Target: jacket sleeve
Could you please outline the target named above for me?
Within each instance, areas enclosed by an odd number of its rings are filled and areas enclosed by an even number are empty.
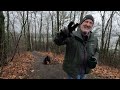
[[[65,45],[67,42],[67,38],[64,38],[60,33],[59,31],[57,34],[56,32],[54,39],[53,40],[56,45],[60,46],[61,45]]]
[[[94,53],[93,58],[95,58],[98,64],[99,54],[99,50],[98,43],[98,39],[96,37],[96,43],[95,54]]]

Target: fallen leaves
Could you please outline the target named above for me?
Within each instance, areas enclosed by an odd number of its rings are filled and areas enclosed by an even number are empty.
[[[22,79],[26,77],[24,76],[26,76],[28,71],[31,69],[31,65],[34,61],[35,59],[33,55],[29,52],[26,52],[22,53],[20,55],[16,55],[12,62],[11,62],[6,66],[3,67],[2,72],[1,78],[6,79]]]
[[[97,76],[103,77],[105,79],[120,79],[120,70],[119,69],[108,66],[102,65],[98,66],[97,64],[97,66],[94,70],[93,68],[93,72],[90,74],[93,74]]]
[[[4,66],[2,70],[2,74],[0,78],[5,79],[26,79],[24,78],[28,75],[28,71],[33,72],[35,71],[32,68],[32,63],[35,62],[36,59],[37,61],[36,57],[33,56],[31,52],[25,52],[23,53],[19,54],[21,55],[16,55],[12,62],[11,62],[6,66]],[[104,79],[120,79],[120,70],[116,68],[111,67],[103,65],[96,65],[98,66],[94,69],[92,71],[91,75],[100,77]],[[54,63],[56,62],[59,63],[63,63],[64,57],[64,55],[63,54],[57,55],[50,52],[39,52],[37,53],[43,56],[49,55]]]

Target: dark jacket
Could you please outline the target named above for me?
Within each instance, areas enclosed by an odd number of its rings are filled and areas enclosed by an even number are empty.
[[[85,42],[82,37],[81,32],[79,29],[76,31],[74,31],[71,35],[71,37],[67,37],[69,38],[63,39],[62,37],[59,33],[55,36],[54,41],[56,44],[60,46],[61,45],[66,45],[66,50],[64,59],[63,64],[63,69],[65,72],[73,77],[76,77],[79,73],[81,68],[83,69],[84,73],[84,74],[88,74],[89,73],[91,69],[88,67],[87,66],[87,60],[91,59],[90,58],[90,57],[94,57],[94,58],[98,59],[98,39],[93,35],[95,34],[91,32],[89,37],[87,41]]]

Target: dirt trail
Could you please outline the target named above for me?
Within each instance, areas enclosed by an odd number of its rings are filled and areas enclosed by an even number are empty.
[[[46,65],[42,64],[42,62],[45,57],[46,56],[42,56],[35,51],[31,53],[36,57],[37,61],[36,59],[34,64],[33,62],[33,67],[32,68],[34,69],[30,70],[29,75],[27,78],[28,79],[66,79],[67,75],[66,74],[62,69],[62,64],[56,64]],[[85,79],[102,79],[102,77],[100,77],[89,74],[90,75],[86,75]]]
[[[36,58],[38,60],[35,60],[35,63],[33,65],[33,71],[32,69],[29,73],[29,75],[28,79],[64,79],[66,77],[66,73],[62,70],[62,64],[58,64],[46,65],[42,64],[42,62],[45,57],[40,55],[35,51],[34,50],[33,54]]]

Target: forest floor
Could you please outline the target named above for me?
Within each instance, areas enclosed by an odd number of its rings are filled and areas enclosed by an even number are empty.
[[[60,55],[54,55],[54,54],[49,52],[49,56],[51,57],[52,63],[48,65],[45,65],[42,63],[44,59],[48,53],[46,52],[40,52],[34,51],[32,52],[25,52],[19,55],[16,55],[12,62],[11,61],[8,65],[4,66],[1,70],[0,77],[2,79],[66,79],[67,77],[66,73],[62,70],[63,55],[62,54]],[[92,71],[90,74],[86,75],[85,79],[120,79],[120,70],[116,68],[111,67],[104,65],[96,65],[98,66],[94,69]]]

